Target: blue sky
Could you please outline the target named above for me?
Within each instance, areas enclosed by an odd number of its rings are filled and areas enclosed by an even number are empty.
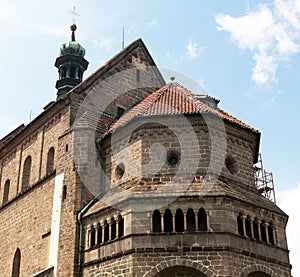
[[[90,64],[85,76],[89,75],[120,50],[122,43],[122,26],[125,26],[125,46],[141,36],[156,63],[160,67],[183,73],[199,83],[207,93],[221,100],[220,107],[262,132],[261,147],[265,169],[273,172],[278,202],[281,208],[289,214],[288,235],[292,261],[294,265],[294,276],[300,276],[300,269],[296,262],[297,252],[300,257],[300,243],[297,235],[299,211],[300,183],[299,162],[300,149],[298,142],[300,136],[298,107],[300,98],[300,0],[243,0],[225,0],[149,1],[134,0],[122,1],[79,0],[49,1],[30,0],[8,1],[0,0],[0,66],[1,96],[0,109],[0,138],[22,123],[26,124],[40,113],[45,105],[56,97],[55,83],[58,76],[54,63],[61,44],[69,40],[72,17],[69,12],[75,5],[80,16],[76,17],[78,27],[76,38],[86,49],[86,58]]]

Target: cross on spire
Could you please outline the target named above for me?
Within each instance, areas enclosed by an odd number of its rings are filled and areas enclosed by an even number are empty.
[[[80,15],[80,14],[76,12],[76,7],[74,6],[73,10],[69,10],[69,12],[72,16],[72,21],[74,25],[76,21],[76,16],[79,17]]]

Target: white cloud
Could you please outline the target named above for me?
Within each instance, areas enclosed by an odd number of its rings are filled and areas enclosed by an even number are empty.
[[[148,27],[151,28],[152,28],[158,25],[158,21],[156,18],[154,19],[150,22],[148,23]]]
[[[101,48],[107,50],[105,51],[110,51],[113,47],[114,42],[115,44],[115,39],[113,38],[103,38],[99,40],[94,39],[94,41],[93,39],[94,44]]]
[[[273,0],[272,5],[268,5],[261,4],[254,10],[250,11],[245,15],[241,17],[235,18],[227,14],[219,14],[216,16],[217,30],[222,31],[226,31],[230,33],[233,40],[239,48],[250,50],[253,54],[253,59],[255,63],[252,73],[251,80],[256,84],[260,86],[270,85],[277,82],[276,74],[280,61],[289,59],[294,54],[300,51],[300,0]]]
[[[188,59],[196,59],[199,55],[201,49],[198,44],[191,41],[190,40],[186,47],[187,49],[187,55]]]
[[[299,219],[300,215],[300,205],[298,204],[300,197],[300,183],[298,187],[282,191],[277,194],[277,200],[279,207],[285,211],[289,216],[289,220],[287,226],[287,232],[288,246],[290,250],[290,255],[291,263],[293,267],[292,272],[293,276],[300,276],[300,265],[298,261],[300,256],[300,242],[299,237],[300,223]]]

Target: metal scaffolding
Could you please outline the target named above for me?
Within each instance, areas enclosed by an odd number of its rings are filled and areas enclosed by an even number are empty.
[[[258,157],[258,161],[254,166],[254,171],[255,183],[256,187],[261,194],[266,198],[275,203],[276,203],[275,192],[272,172],[266,172],[263,167],[262,158],[260,153]]]

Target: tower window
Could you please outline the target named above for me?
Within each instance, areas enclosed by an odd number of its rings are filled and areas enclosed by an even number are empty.
[[[13,261],[12,272],[11,276],[14,277],[19,277],[20,275],[20,269],[21,257],[21,253],[19,248],[17,248],[17,249],[14,256]]]
[[[4,187],[3,198],[3,203],[1,204],[5,205],[8,201],[9,195],[10,184],[10,180],[8,180],[10,179],[6,180]]]
[[[184,230],[184,217],[183,213],[181,209],[177,209],[175,217],[175,231],[178,232],[183,232]]]
[[[114,218],[112,218],[111,221],[111,240],[117,239],[116,238],[116,222]]]
[[[109,226],[107,222],[108,221],[105,221],[104,228],[104,242],[110,241],[109,240]]]
[[[54,167],[54,149],[55,148],[51,147],[48,152],[47,157],[47,164],[46,175],[50,174],[53,171]]]
[[[119,238],[123,236],[124,236],[124,217],[123,219],[120,215],[119,219],[118,228],[118,236]]]
[[[269,223],[268,230],[268,235],[270,244],[274,245],[275,244],[274,237],[274,228],[272,223]]]
[[[257,240],[259,240],[259,225],[256,217],[253,222],[253,224],[254,238]]]
[[[115,174],[118,179],[121,179],[123,176],[125,172],[125,165],[123,163],[119,163],[121,164],[118,164],[115,170]]]
[[[70,72],[70,78],[75,78],[76,74],[76,68],[72,66],[71,65]]]
[[[237,218],[238,232],[240,235],[244,236],[244,230],[243,223],[242,214],[240,213]]]
[[[97,240],[97,245],[100,245],[102,242],[102,227],[99,223],[98,225]]]
[[[152,218],[153,228],[153,232],[161,232],[161,215],[159,210],[155,210],[153,213]]]
[[[196,229],[195,218],[195,214],[193,210],[194,209],[189,208],[186,215],[187,219],[187,231],[195,231]]]
[[[167,209],[164,214],[164,231],[167,232],[172,232],[173,230],[172,215],[171,211],[168,209]]]
[[[207,219],[207,215],[205,210],[204,208],[200,208],[198,212],[198,230],[201,231],[207,231],[208,229]]]
[[[94,247],[95,245],[96,236],[96,232],[94,226],[91,227],[90,242],[90,247]]]
[[[247,216],[246,222],[245,223],[246,229],[246,233],[247,237],[251,238],[252,237],[251,228],[251,221],[250,216]]]
[[[235,158],[231,156],[227,156],[229,157],[226,157],[225,163],[226,167],[231,174],[236,174],[238,171],[238,166],[237,162]]]
[[[260,224],[261,236],[262,241],[267,242],[267,236],[266,232],[265,221],[262,221],[261,226]]]
[[[32,162],[31,156],[28,156],[25,161],[23,167],[22,181],[22,185],[21,190],[24,191],[28,188],[30,181],[31,166]]]

